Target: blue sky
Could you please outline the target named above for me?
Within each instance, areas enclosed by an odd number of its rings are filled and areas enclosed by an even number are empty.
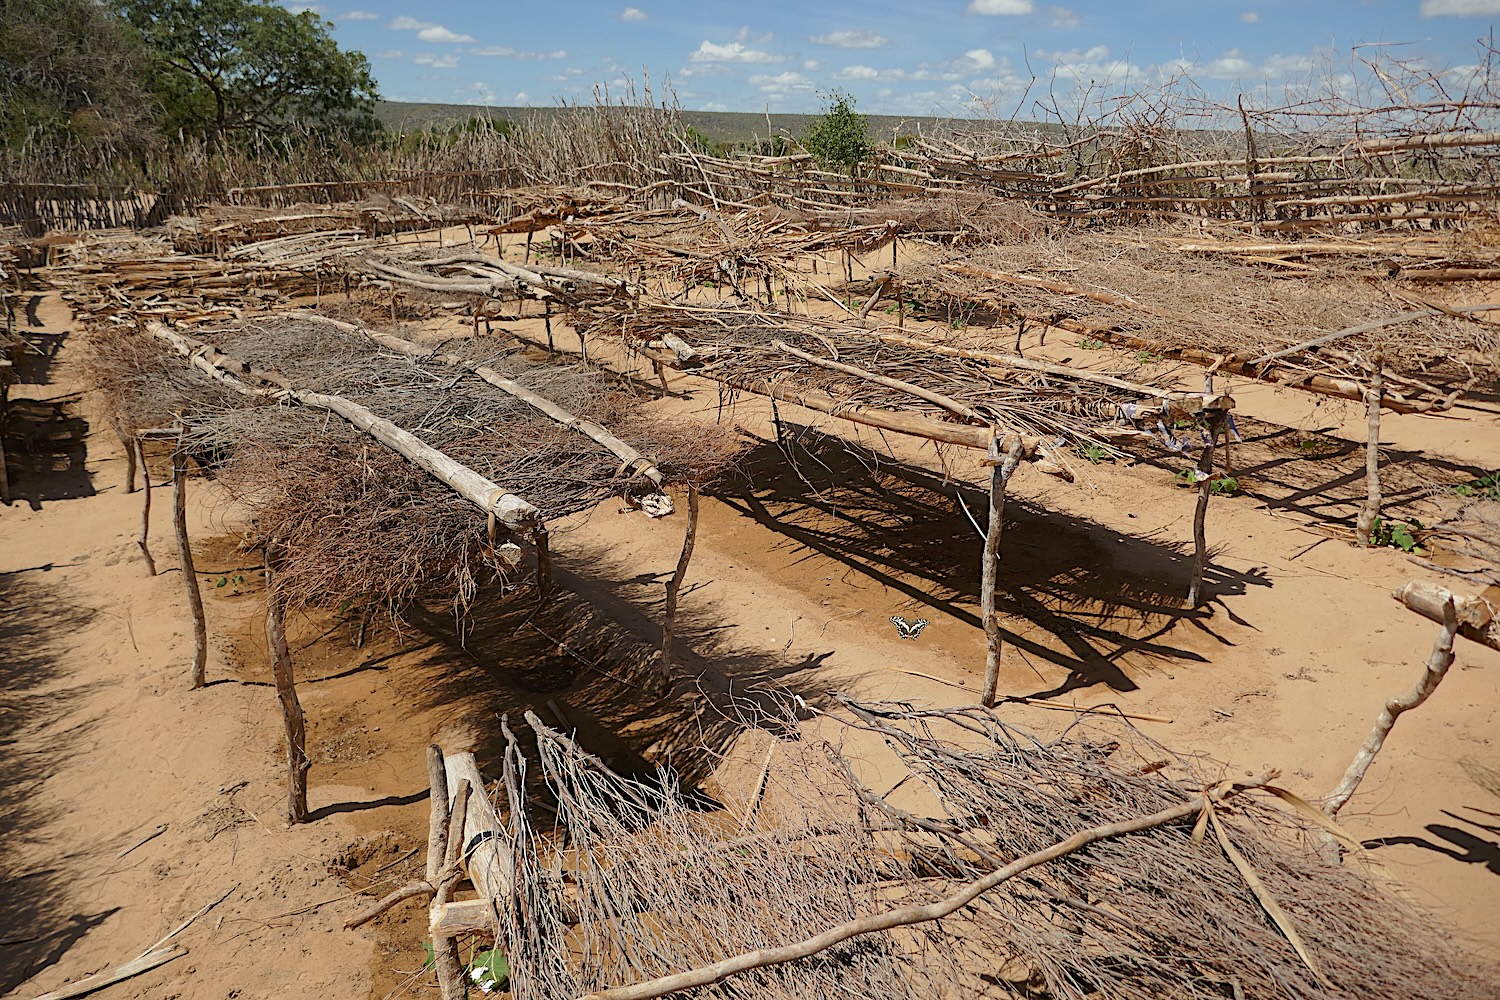
[[[287,7],[313,9],[333,24],[337,42],[368,55],[387,100],[539,106],[589,99],[595,84],[606,84],[618,95],[627,79],[669,83],[684,109],[798,112],[819,111],[822,94],[840,87],[867,113],[965,115],[974,112],[976,98],[1009,115],[1034,76],[1032,99],[1053,88],[1064,95],[1091,81],[1122,87],[1147,85],[1184,72],[1212,94],[1257,93],[1348,73],[1352,55],[1381,52],[1452,69],[1455,81],[1474,68],[1478,37],[1490,35],[1500,18],[1500,0],[1060,0],[934,0],[923,2],[810,3],[781,0],[741,3],[658,0],[475,3],[462,0],[324,0]]]

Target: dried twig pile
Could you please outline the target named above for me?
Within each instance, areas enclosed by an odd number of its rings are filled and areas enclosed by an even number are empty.
[[[527,717],[554,816],[538,813],[527,754],[508,726],[500,847],[478,882],[513,886],[497,898],[496,944],[507,957],[514,997],[646,998],[744,970],[701,996],[1014,996],[1157,998],[1289,997],[1474,998],[1489,996],[1493,974],[1456,950],[1441,931],[1356,869],[1325,864],[1295,845],[1297,819],[1252,791],[1275,774],[1241,782],[1245,795],[1127,730],[1080,730],[1043,744],[981,709],[914,710],[905,705],[846,703],[844,712],[780,730],[799,735],[771,742],[710,807],[679,790],[668,770],[650,782],[624,779],[532,715]],[[873,746],[884,744],[880,758],[903,777],[892,790],[869,788],[861,779]],[[942,902],[968,889],[969,905],[954,909]]]

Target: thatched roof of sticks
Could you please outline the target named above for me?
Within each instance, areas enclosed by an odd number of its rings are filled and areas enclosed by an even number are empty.
[[[1358,399],[1378,350],[1384,352],[1389,396],[1397,409],[1441,408],[1500,368],[1500,325],[1473,308],[1447,309],[1427,303],[1421,290],[1404,283],[1372,280],[1376,260],[1384,279],[1387,258],[1465,254],[1463,237],[1326,242],[1299,252],[1295,245],[1260,254],[1282,257],[1322,254],[1333,264],[1293,274],[1269,269],[1251,253],[1213,252],[1207,244],[1157,232],[1119,234],[1080,232],[1049,239],[1017,242],[904,267],[899,280],[918,295],[944,303],[960,317],[972,311],[990,322],[1024,316],[1064,327],[1087,338],[1112,341],[1134,349],[1215,364],[1224,371]],[[1287,352],[1323,335],[1348,331],[1336,339]]]
[[[509,961],[511,994],[519,1000],[621,1000],[662,995],[661,986],[705,984],[693,997],[1050,997],[1056,1000],[1270,997],[1477,998],[1491,996],[1495,972],[1454,946],[1446,933],[1364,872],[1357,843],[1349,865],[1325,863],[1297,842],[1312,806],[1289,809],[1264,789],[1276,772],[1235,784],[1209,762],[1184,761],[1128,729],[1080,723],[1058,740],[1043,743],[979,708],[920,710],[894,703],[847,702],[804,723],[780,720],[749,738],[737,765],[721,771],[712,806],[678,788],[669,768],[651,780],[624,778],[530,713],[506,734],[498,849],[485,848],[479,881],[508,887],[488,904],[447,903],[446,920],[470,910]],[[812,940],[800,958],[756,967],[787,948]],[[865,783],[875,764],[882,768],[879,788]],[[906,918],[871,925],[883,913]]]
[[[615,318],[613,325],[631,346],[738,390],[799,403],[855,421],[949,443],[989,449],[997,437],[1010,434],[1025,438],[1028,456],[1055,462],[1051,471],[1067,474],[1056,458],[1057,449],[1071,443],[1130,442],[1144,436],[1137,423],[1154,429],[1158,421],[1233,408],[1228,395],[1174,392],[1132,366],[1116,373],[1086,372],[993,351],[958,348],[912,338],[890,329],[873,329],[782,313],[754,312],[733,308],[651,306]]]
[[[276,538],[286,563],[279,578],[291,605],[353,603],[399,608],[424,593],[441,589],[463,606],[486,575],[510,573],[518,556],[496,551],[492,527],[474,503],[322,410],[280,405],[289,385],[303,393],[336,396],[366,408],[532,506],[541,521],[587,509],[610,495],[655,493],[657,480],[709,478],[731,461],[737,447],[729,432],[695,422],[666,423],[643,416],[619,383],[586,366],[554,364],[507,340],[450,344],[441,359],[393,352],[345,326],[313,318],[286,317],[195,331],[197,339],[175,338],[190,349],[205,337],[235,360],[221,368],[251,391],[239,391],[195,368],[159,338],[134,330],[104,329],[91,336],[90,377],[131,430],[186,421],[197,446],[227,459],[219,476],[229,499],[249,514],[257,538]],[[619,453],[473,374],[479,366],[589,422],[610,424],[646,460],[624,461]]]

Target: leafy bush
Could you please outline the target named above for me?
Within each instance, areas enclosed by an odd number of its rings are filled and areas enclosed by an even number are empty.
[[[840,167],[852,174],[860,164],[871,158],[874,152],[874,144],[870,141],[868,118],[854,110],[854,98],[836,89],[826,97],[828,102],[823,113],[805,130],[800,140],[805,149],[823,164]]]

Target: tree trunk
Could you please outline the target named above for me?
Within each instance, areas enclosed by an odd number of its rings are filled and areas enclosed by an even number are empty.
[[[152,495],[148,467],[145,459],[142,438],[136,437],[133,441],[133,447],[141,472],[143,488],[141,526],[138,543],[150,577],[157,576],[157,568],[148,544]]]
[[[126,434],[123,426],[117,417],[111,419],[112,427],[121,444],[126,463],[125,486],[126,493],[133,493],[136,488],[136,480],[137,458],[132,436]]]
[[[207,645],[206,618],[191,549],[186,520],[186,493],[187,455],[180,443],[173,453],[173,506],[174,526],[181,570],[194,627],[194,651],[192,667],[192,685],[195,690],[205,686]],[[146,489],[149,495],[149,482]]]
[[[981,602],[981,616],[986,638],[986,668],[982,704],[993,707],[997,693],[1002,645],[1001,631],[995,609],[995,595],[1006,492],[1009,480],[1017,468],[1022,457],[1022,445],[1019,439],[1012,438],[1002,459],[992,467],[988,521],[982,557]]]
[[[1374,369],[1369,390],[1366,394],[1367,412],[1366,478],[1367,496],[1365,504],[1358,516],[1356,526],[1357,541],[1363,546],[1374,545],[1372,534],[1381,509],[1382,496],[1379,473],[1379,442],[1381,418],[1381,401],[1384,391],[1383,352],[1376,350],[1374,358]]]
[[[696,484],[688,483],[688,516],[683,544],[675,571],[667,586],[662,643],[662,666],[665,676],[670,676],[673,664],[673,645],[679,592],[686,575],[695,544],[699,511],[699,491]]]
[[[305,717],[296,693],[293,666],[286,637],[284,620],[285,602],[277,587],[274,568],[276,560],[273,542],[265,546],[265,569],[267,613],[266,630],[275,684],[282,711],[287,744],[288,786],[288,815],[292,823],[305,823],[310,818],[307,803],[307,776],[310,766],[306,751]]]

